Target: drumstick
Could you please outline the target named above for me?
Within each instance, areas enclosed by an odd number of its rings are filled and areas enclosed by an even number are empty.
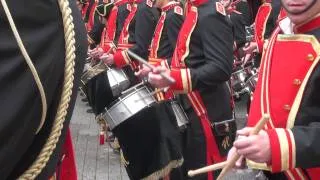
[[[216,164],[211,165],[201,168],[194,170],[189,170],[188,172],[188,176],[191,177],[192,177],[199,174],[206,173],[212,171],[218,170],[221,169],[226,166],[227,162],[228,161],[224,161]]]
[[[141,97],[137,100],[136,101],[142,100],[149,97],[154,95],[160,92],[164,92],[169,88],[166,87],[164,88],[156,89],[156,90],[146,95]]]
[[[227,163],[226,165],[222,170],[220,174],[217,179],[218,180],[222,180],[223,176],[231,169],[233,168],[236,162],[240,157],[240,156],[237,152]],[[267,121],[268,119],[269,121],[269,116],[268,114],[264,114],[257,124],[255,125],[253,129],[250,133],[250,135],[254,135],[258,134],[258,133],[264,126]]]
[[[127,50],[128,54],[141,63],[145,65],[149,68],[151,69],[155,69],[156,68],[152,65],[151,65],[145,60],[133,52],[129,50]],[[168,80],[169,82],[174,83],[175,83],[175,79],[174,79],[166,74],[162,72],[160,72],[160,75],[164,78]]]

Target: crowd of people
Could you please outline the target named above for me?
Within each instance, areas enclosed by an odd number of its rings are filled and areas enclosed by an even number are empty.
[[[320,153],[318,149],[320,129],[319,63],[320,57],[320,0],[188,0],[184,1],[168,0],[76,0],[40,1],[12,0],[8,2],[1,0],[0,17],[0,50],[1,54],[0,79],[1,118],[0,129],[0,173],[3,179],[77,179],[75,160],[69,126],[75,99],[80,88],[101,127],[100,143],[112,140],[117,144],[129,178],[133,180],[143,179],[184,180],[211,180],[219,178],[221,170],[210,171],[190,177],[188,171],[219,163],[230,164],[236,155],[240,157],[231,166],[235,169],[253,169],[259,173],[259,178],[274,179],[308,179],[315,180],[320,177]],[[237,128],[232,78],[236,64],[242,64],[251,60],[258,72],[258,81],[250,96],[246,128]],[[258,133],[252,133],[263,118],[267,120]],[[253,26],[253,35],[247,32]],[[112,132],[114,137],[104,136]]]

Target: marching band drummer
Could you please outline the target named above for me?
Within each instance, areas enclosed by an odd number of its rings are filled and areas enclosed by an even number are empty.
[[[2,3],[0,10],[0,51],[1,55],[0,78],[1,85],[0,94],[1,119],[0,128],[0,169],[1,179],[44,179],[55,178],[65,180],[76,180],[77,176],[71,140],[69,132],[69,124],[77,93],[77,89],[87,50],[87,45],[85,28],[75,1],[69,1],[72,13],[67,19],[72,20],[64,24],[61,11],[65,8],[59,8],[58,1],[26,0],[11,0],[7,2],[18,31],[34,66],[36,71],[30,69],[26,62],[26,58],[22,55],[9,24]],[[71,32],[74,28],[75,42],[75,54],[65,49],[65,45],[70,45],[70,41],[66,39],[73,40],[72,36],[64,33],[64,25]],[[65,102],[66,109],[61,109],[66,113],[66,117],[60,113],[56,113],[60,102]],[[64,85],[68,85],[70,94],[66,95]],[[56,117],[62,117],[58,129]],[[73,60],[68,60],[66,53],[76,58]],[[36,85],[36,73],[41,81]],[[61,135],[58,130],[61,126],[62,130]],[[68,73],[63,72],[67,66]],[[71,65],[75,65],[73,73]],[[40,93],[43,86],[44,94]],[[47,108],[43,107],[42,104],[47,104]],[[58,140],[56,144],[52,139]],[[47,141],[51,142],[48,147]],[[65,35],[70,37],[65,39]],[[66,99],[71,101],[66,103]],[[47,112],[45,117],[43,112]]]
[[[169,67],[176,43],[178,35],[184,20],[182,4],[179,2],[171,0],[155,0],[154,6],[161,9],[161,15],[156,26],[153,37],[150,47],[150,52],[148,62],[154,66],[162,66]],[[166,179],[178,180],[180,179],[182,180],[184,179],[180,168],[175,168]],[[156,95],[160,101],[173,99],[172,92],[166,92],[165,96],[162,92],[161,92]],[[147,67],[145,65],[135,74],[141,78],[146,76],[151,70]],[[172,126],[177,126],[177,122],[172,122]],[[180,143],[182,144],[182,138]],[[181,149],[182,152],[182,145]]]
[[[96,48],[91,51],[90,54],[93,58],[98,58],[104,54],[106,52],[110,53],[114,53],[114,51],[110,48],[114,48],[114,45],[117,45],[119,37],[124,25],[126,19],[130,12],[130,4],[128,0],[117,0],[117,1],[111,4],[107,3],[102,4],[100,8],[98,9],[105,8],[107,7],[105,6],[113,6],[111,10],[110,14],[104,15],[106,13],[98,13],[101,17],[104,22],[102,23],[105,24],[102,34],[100,34],[102,42],[101,40],[99,47]],[[104,9],[101,10],[104,11]]]
[[[259,77],[248,119],[248,127],[238,131],[237,134],[243,136],[241,139],[235,141],[234,146],[230,152],[230,157],[235,151],[247,159],[247,163],[249,167],[265,170],[270,179],[308,179],[315,180],[320,178],[320,153],[319,148],[320,140],[319,136],[320,132],[320,99],[319,95],[320,87],[319,83],[320,73],[319,63],[320,51],[320,1],[316,0],[281,0],[282,5],[286,12],[288,17],[280,21],[278,26],[271,36],[268,43],[264,45],[264,50],[261,65]],[[258,135],[249,136],[249,132],[257,122],[264,114],[268,114],[270,119]],[[241,159],[236,164],[236,166],[241,166]]]
[[[106,64],[110,65],[115,64],[116,66],[121,68],[128,65],[131,65],[135,71],[137,69],[136,64],[131,59],[128,55],[126,50],[127,48],[138,55],[146,59],[148,58],[149,52],[149,48],[152,38],[155,27],[159,18],[159,11],[153,7],[153,2],[150,0],[144,0],[137,6],[139,7],[132,9],[137,12],[131,17],[128,16],[127,20],[132,23],[128,24],[125,23],[122,31],[118,40],[118,47],[120,47],[114,55],[112,54],[107,55],[101,58]],[[134,13],[133,11],[130,12]]]
[[[236,127],[233,118],[230,100],[231,98],[226,83],[230,78],[232,70],[233,35],[231,22],[227,16],[224,6],[218,1],[214,0],[194,0],[187,2],[192,4],[188,12],[179,34],[171,65],[171,70],[159,67],[149,75],[149,82],[158,88],[167,87],[177,93],[182,93],[192,108],[186,109],[186,112],[190,120],[190,125],[186,130],[186,147],[184,156],[185,160],[184,164],[186,169],[193,169],[214,163],[220,162],[224,160],[227,152],[232,144]],[[192,179],[202,180],[207,179],[212,180],[219,172],[214,172],[195,177]],[[173,85],[157,73],[162,72],[174,78],[176,81]],[[189,179],[188,178],[185,171],[185,179]]]

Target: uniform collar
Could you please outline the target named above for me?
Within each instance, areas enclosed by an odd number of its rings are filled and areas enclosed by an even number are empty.
[[[293,34],[293,25],[291,21],[287,16],[286,18],[285,18],[280,21],[279,22],[279,26],[283,33],[286,34]]]
[[[316,29],[320,28],[320,13],[318,14],[314,17],[305,23],[301,24],[302,25],[298,25],[294,28],[294,32],[297,33],[305,33],[310,32]]]
[[[208,2],[208,0],[188,0],[191,4],[195,6],[199,6]]]
[[[179,2],[172,1],[168,3],[168,4],[161,8],[161,12],[162,10],[164,12],[169,10],[180,4]]]

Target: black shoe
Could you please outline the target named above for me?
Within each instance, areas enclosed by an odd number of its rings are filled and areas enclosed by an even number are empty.
[[[82,102],[88,102],[88,99],[86,98],[81,99]]]
[[[80,96],[84,97],[85,96],[83,92],[80,92]]]
[[[93,113],[93,109],[89,109],[85,112],[89,113]]]

